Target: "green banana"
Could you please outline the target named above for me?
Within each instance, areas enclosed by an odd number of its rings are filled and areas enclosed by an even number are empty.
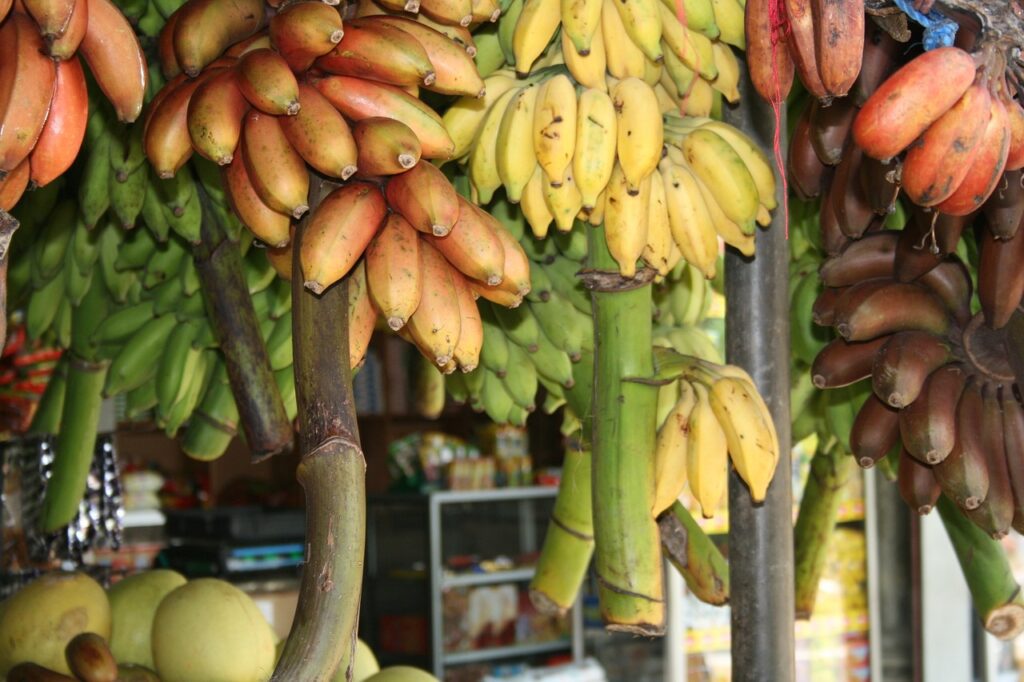
[[[100,237],[106,230],[106,224],[101,229],[87,230],[81,219],[75,221],[75,225],[71,239],[70,249],[73,253],[73,260],[82,272],[92,269],[99,256],[99,243]]]
[[[158,316],[160,315],[173,314],[177,309],[184,297],[183,289],[184,285],[181,277],[175,277],[158,285],[148,292],[150,298],[154,304],[154,314]]]
[[[153,235],[157,242],[166,242],[171,228],[165,213],[165,208],[153,182],[147,182],[144,199],[140,212],[144,225]]]
[[[292,338],[292,317],[290,313],[281,317],[275,322],[271,332],[266,339],[266,344],[271,366],[275,371],[284,369],[291,366],[293,361]]]
[[[109,161],[109,153],[110,141],[109,137],[100,136],[89,144],[91,148],[86,158],[79,186],[78,197],[78,202],[85,224],[90,229],[95,226],[110,206],[111,201],[110,190],[110,181],[112,170]]]
[[[483,408],[491,420],[498,424],[508,423],[509,413],[515,404],[514,400],[505,387],[502,379],[489,370],[485,370],[483,383],[480,395]]]
[[[176,326],[169,335],[160,355],[155,377],[158,411],[158,415],[165,416],[171,412],[171,408],[183,398],[182,394],[187,388],[188,381],[197,371],[202,351],[191,347],[197,332],[197,326],[190,323],[181,323]]]
[[[80,269],[75,260],[73,251],[69,250],[66,256],[64,269],[65,293],[67,297],[73,305],[77,306],[81,301],[89,289],[92,280],[93,272],[91,267],[85,271]]]
[[[546,266],[548,275],[556,291],[563,296],[579,311],[589,316],[592,314],[590,297],[580,281],[575,274],[580,269],[580,265],[564,258],[557,258]]]
[[[512,343],[520,346],[530,352],[534,352],[539,342],[540,328],[536,319],[528,306],[522,305],[516,308],[508,308],[498,305],[491,305],[495,317],[498,321],[506,336]],[[510,357],[510,367],[515,368],[515,366]]]
[[[135,419],[156,407],[158,400],[157,401],[156,384],[152,381],[146,381],[141,385],[125,394],[125,417],[130,420]]]
[[[490,371],[502,377],[507,373],[509,366],[509,342],[494,316],[491,306],[481,305],[479,307],[483,330],[483,341],[480,357],[481,364]]]
[[[587,255],[587,247],[586,230],[588,226],[577,219],[573,230],[563,231],[559,230],[550,236],[563,257],[580,264]]]
[[[573,308],[570,303],[556,292],[551,292],[548,302],[539,304],[531,303],[530,308],[540,327],[551,343],[559,349],[566,352],[571,359],[578,360],[583,351],[584,339],[588,330],[579,322],[584,316]],[[537,270],[542,268],[533,268]]]
[[[509,345],[510,357],[510,366],[515,370],[507,373],[501,380],[515,404],[529,411],[533,411],[536,407],[535,398],[538,386],[537,371],[531,358],[523,348],[514,343]]]
[[[144,288],[150,289],[165,281],[176,278],[185,263],[188,251],[179,239],[170,239],[167,243],[159,245],[147,262],[143,279]]]
[[[117,258],[114,262],[114,267],[116,271],[142,270],[158,247],[158,245],[150,231],[146,230],[132,230],[126,234],[118,250]]]
[[[107,221],[98,237],[98,259],[100,274],[110,296],[116,303],[125,303],[131,286],[136,280],[135,272],[119,272],[115,267],[121,242],[120,231],[113,223]]]
[[[69,298],[64,298],[61,302],[54,320],[53,328],[56,338],[56,342],[59,347],[64,348],[70,347],[72,340],[72,318],[73,306]]]
[[[33,254],[35,270],[43,282],[59,274],[66,261],[65,256],[76,229],[77,219],[77,208],[73,200],[65,200],[58,203],[47,219],[35,243],[39,245]]]
[[[26,331],[29,338],[34,340],[39,339],[50,329],[58,312],[64,296],[64,277],[55,277],[41,288],[34,291],[29,299],[26,314]]]
[[[129,338],[111,364],[104,388],[104,395],[109,397],[135,388],[149,380],[156,374],[157,368],[154,358],[159,357],[171,332],[178,323],[173,315],[164,315],[151,319]]]
[[[531,361],[541,378],[559,386],[568,388],[573,386],[574,382],[572,362],[569,356],[565,351],[558,348],[542,333],[541,341],[538,345],[537,351],[531,354]]]

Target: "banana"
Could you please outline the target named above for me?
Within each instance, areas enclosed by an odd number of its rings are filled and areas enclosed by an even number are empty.
[[[34,291],[28,301],[25,317],[26,332],[30,339],[38,339],[50,329],[58,313],[65,296],[65,279],[57,275]]]
[[[122,182],[112,179],[110,186],[110,203],[114,213],[123,228],[130,229],[134,227],[138,216],[142,209],[149,183],[149,169],[144,167],[138,169]]]
[[[290,143],[280,119],[251,109],[246,116],[242,138],[242,147],[247,172],[254,189],[266,205],[276,211],[299,218],[309,209],[306,202],[309,184],[308,173],[302,158]]]
[[[679,396],[658,430],[655,453],[656,485],[652,514],[656,517],[676,501],[685,489],[689,456],[688,448],[689,444],[690,418],[697,401],[696,391],[689,382],[681,381],[670,385]]]
[[[665,191],[670,226],[674,240],[684,259],[692,265],[708,279],[713,279],[717,262],[717,237],[710,211],[704,199],[696,177],[689,169],[666,160],[659,166]]]
[[[361,261],[353,270],[349,279],[349,352],[350,368],[355,369],[360,367],[365,359],[376,323],[377,313],[368,294],[364,262]]]
[[[578,103],[577,127],[573,159],[573,178],[581,196],[583,209],[588,211],[593,209],[600,195],[608,184],[614,168],[618,141],[617,132],[617,113],[611,97],[600,90],[589,88],[581,94]]]
[[[192,155],[193,149],[187,122],[187,114],[189,101],[197,88],[214,70],[207,70],[200,78],[191,80],[171,81],[160,92],[149,109],[145,118],[144,143],[147,158],[159,177],[165,179],[173,177]]]
[[[426,237],[452,266],[468,277],[495,287],[502,282],[505,258],[504,247],[497,233],[502,229],[492,217],[460,196],[460,218],[449,234],[443,237]]]
[[[470,151],[483,120],[499,98],[512,88],[518,87],[518,82],[511,73],[500,71],[484,79],[485,92],[483,97],[475,97],[465,96],[460,98],[447,109],[443,117],[443,125],[453,141],[452,158],[459,159],[463,157]]]
[[[342,40],[331,51],[316,60],[315,66],[329,73],[358,77],[404,87],[432,84],[436,78],[434,67],[422,46],[412,35],[398,28],[382,23],[358,23],[347,22]]]
[[[322,2],[301,2],[289,4],[280,10],[269,22],[269,36],[274,49],[286,60],[293,71],[300,73],[307,71],[317,58],[330,52],[342,39],[344,34],[341,16],[336,7]],[[263,12],[261,7],[258,13],[261,17]]]
[[[52,38],[62,35],[69,25],[74,8],[76,4],[75,0],[26,0],[24,4],[24,8],[36,23],[39,31],[44,38]]]
[[[945,334],[951,323],[950,314],[939,298],[925,287],[916,283],[903,283],[879,279],[865,281],[850,287],[840,297],[836,304],[836,311],[833,326],[842,337],[849,341],[867,340],[898,331],[920,330],[939,335]]]
[[[458,340],[453,349],[452,359],[456,362],[459,369],[464,373],[472,372],[478,366],[483,342],[483,330],[480,312],[471,290],[463,276],[458,273],[450,272],[457,298],[460,312],[460,331]]]
[[[647,241],[649,208],[651,180],[649,176],[642,181],[639,187],[639,191],[631,192],[621,165],[616,162],[606,193],[606,199],[604,220],[605,228],[605,240],[609,251],[618,264],[620,274],[624,277],[634,277],[636,273],[636,262],[641,256]]]
[[[695,382],[692,386],[694,394],[694,403],[689,415],[686,451],[686,473],[692,495],[700,505],[704,518],[711,518],[719,507],[726,493],[728,478],[729,454],[727,437],[712,408],[708,389],[702,384]]]
[[[189,380],[198,368],[202,351],[193,347],[192,343],[196,335],[197,328],[195,324],[186,323],[177,325],[167,338],[166,344],[160,356],[154,382],[157,396],[158,415],[165,416],[169,414],[174,404],[183,398],[183,393],[189,389]]]
[[[560,185],[572,161],[575,144],[577,121],[577,105],[575,89],[567,76],[559,74],[543,82],[537,94],[533,131],[533,145],[537,160],[549,183],[556,187]]]
[[[907,407],[918,398],[929,375],[952,359],[951,349],[944,339],[923,332],[909,331],[895,334],[879,351],[874,360],[872,372],[872,386],[876,395],[890,406],[900,409]]]
[[[695,181],[699,188],[705,204],[711,216],[713,225],[715,230],[725,243],[737,249],[744,255],[749,257],[754,255],[755,250],[754,225],[751,223],[741,226],[731,220],[727,217],[708,187],[694,174]]]
[[[350,182],[327,195],[307,224],[300,245],[300,258],[306,288],[318,294],[348,273],[363,253],[387,215],[387,207],[383,196],[377,186],[361,182]]]
[[[977,144],[978,149],[963,180],[949,197],[938,204],[937,210],[945,215],[962,216],[969,215],[985,204],[1003,177],[1003,173],[1009,153],[1012,136],[1006,107],[996,95],[992,97],[990,118]]]
[[[420,243],[420,267],[423,274],[423,287],[419,306],[407,322],[406,328],[421,352],[441,368],[448,364],[456,347],[461,329],[461,313],[457,296],[451,277],[449,265],[442,255],[430,244]]]
[[[740,96],[738,85],[741,74],[739,64],[735,55],[727,45],[721,42],[716,41],[712,43],[712,48],[715,65],[718,75],[711,83],[712,88],[722,94],[731,105],[739,102]]]
[[[420,140],[423,159],[451,159],[456,148],[440,116],[417,98],[396,87],[385,84],[347,76],[331,76],[317,81],[316,87],[346,118],[356,121],[371,117],[384,117],[400,120],[412,129]]]
[[[532,286],[530,272],[530,262],[522,246],[511,232],[499,223],[493,225],[495,233],[502,245],[504,255],[502,281],[498,286],[507,292],[521,298],[530,293]],[[484,220],[488,220],[489,214],[477,208]]]
[[[547,182],[542,182],[542,192],[544,200],[553,217],[557,229],[563,232],[571,231],[575,220],[582,208],[582,196],[576,185],[572,170],[568,167],[563,175],[561,183],[557,185]]]
[[[619,14],[628,37],[643,53],[647,58],[658,63],[662,57],[661,43],[663,15],[660,10],[662,6],[658,0],[618,0],[612,3]]]
[[[62,200],[56,207],[48,218],[39,235],[38,247],[33,250],[34,271],[45,281],[57,276],[64,261],[64,256],[67,251],[75,232],[76,222],[76,213],[74,201]]]
[[[679,144],[695,176],[699,177],[708,188],[726,216],[747,232],[751,232],[758,212],[759,202],[759,193],[753,178],[742,159],[724,139],[710,130],[698,129],[685,136]]]
[[[491,420],[498,424],[508,423],[508,417],[515,404],[505,387],[502,379],[490,371],[484,371],[482,384],[480,390],[480,398],[481,406]]]
[[[267,48],[251,50],[240,57],[237,67],[237,84],[242,93],[252,106],[267,114],[278,115],[295,115],[301,107],[299,100],[299,85],[287,62],[274,50]]]
[[[56,65],[43,53],[43,43],[36,25],[28,16],[15,11],[0,27],[0,178],[16,168],[27,158],[42,132],[55,91],[56,77]]]
[[[580,321],[581,314],[563,297],[555,291],[550,291],[548,302],[542,303],[531,302],[530,308],[546,340],[559,350],[565,352],[571,361],[578,361],[582,356],[587,329]],[[542,270],[542,267],[535,267],[534,270]]]
[[[736,128],[723,122],[712,120],[700,122],[700,127],[714,132],[727,142],[741,159],[751,175],[758,190],[759,203],[769,210],[773,210],[777,207],[776,186],[774,171],[764,151],[749,138]]]
[[[561,0],[524,0],[522,10],[516,20],[511,42],[516,71],[521,77],[529,74],[535,63],[545,50],[561,24]]]
[[[282,247],[290,241],[290,220],[288,215],[275,211],[265,204],[251,183],[245,166],[244,153],[240,146],[231,164],[225,167],[223,173],[223,183],[232,209],[254,236],[271,247]]]
[[[545,197],[545,185],[549,185],[539,164],[535,168],[534,172],[524,189],[520,201],[521,208],[534,236],[538,239],[543,239],[547,234],[550,225],[554,219]]]
[[[422,289],[422,276],[420,268],[419,241],[411,225],[398,214],[391,214],[366,251],[366,273],[371,300],[393,330],[401,329],[418,306]]]
[[[933,471],[945,494],[964,510],[971,511],[979,508],[988,495],[991,481],[987,464],[986,448],[981,427],[984,419],[984,406],[980,385],[969,379],[956,408],[956,441],[949,455],[933,467]]]
[[[681,7],[682,12],[678,16],[677,23],[684,23],[688,28],[701,33],[712,40],[719,38],[720,33],[715,20],[714,9],[710,0],[682,0]],[[676,0],[660,0],[665,7],[673,12],[678,12]]]
[[[568,43],[572,45],[576,53],[582,56],[587,56],[591,53],[593,46],[593,41],[600,36],[601,16],[603,5],[602,0],[561,0],[560,13],[562,23],[563,49],[564,54]]]
[[[779,446],[771,416],[763,406],[763,402],[752,397],[758,391],[751,382],[735,377],[722,377],[713,382],[708,393],[710,405],[724,432],[732,462],[741,478],[747,483],[754,503],[763,501],[772,478],[779,458]]]
[[[173,26],[173,44],[177,64],[186,75],[194,78],[208,65],[222,55],[229,46],[251,36],[264,25],[265,15],[263,4],[260,0],[240,0],[236,3],[223,0],[190,0],[178,11],[176,21]]]
[[[497,165],[499,135],[505,115],[512,100],[521,91],[517,89],[510,89],[499,98],[483,120],[469,157],[468,172],[472,188],[479,203],[486,204],[490,202],[494,193],[503,184]]]
[[[193,148],[202,156],[221,166],[229,164],[241,137],[243,120],[250,106],[239,87],[235,69],[231,69],[220,73],[206,80],[196,88],[188,102],[187,115],[187,125]]]
[[[479,309],[483,332],[483,342],[480,358],[481,363],[488,372],[496,374],[499,378],[505,376],[509,367],[509,341],[495,317],[493,308],[489,305],[481,305]]]
[[[598,24],[598,30],[594,34],[590,42],[590,47],[586,54],[580,54],[572,42],[567,32],[563,29],[561,40],[561,50],[567,68],[575,81],[587,88],[593,88],[603,91],[607,90],[605,75],[607,67],[607,59],[602,32]],[[585,0],[591,3],[595,0]],[[601,3],[596,3],[600,9]]]
[[[62,174],[71,166],[80,151],[85,135],[88,118],[88,95],[84,72],[76,56],[67,61],[57,62],[54,91],[44,125],[31,152],[26,170],[30,170],[30,179],[35,187],[43,187]]]
[[[519,346],[529,353],[535,353],[538,349],[542,332],[537,320],[533,315],[529,306],[522,306],[512,309],[499,305],[493,307],[494,318],[498,321],[506,336],[513,345]],[[509,360],[510,367],[518,368],[511,356]]]
[[[47,47],[47,54],[52,58],[59,61],[69,60],[73,57],[80,47],[88,28],[89,3],[75,1],[66,25],[61,33],[44,37]],[[1,16],[4,11],[0,11]]]
[[[496,138],[496,161],[495,166],[500,182],[504,186],[508,200],[515,203],[520,201],[525,187],[532,177],[537,166],[537,159],[532,142],[535,107],[540,86],[530,85],[518,91],[507,104],[502,115]],[[470,172],[472,177],[474,159],[477,153],[474,149],[470,162]],[[482,144],[486,133],[482,133],[478,144]],[[495,107],[499,107],[504,98]]]
[[[91,73],[102,91],[113,106],[119,120],[126,123],[134,122],[141,112],[147,85],[148,73],[145,57],[138,39],[128,21],[110,0],[86,0],[88,4],[88,18],[87,27],[78,50],[89,66]]]
[[[152,361],[161,355],[165,349],[166,343],[172,331],[178,323],[173,315],[164,315],[151,319],[127,340],[110,365],[103,391],[105,396],[113,396],[137,388],[151,379],[156,374],[158,365]]]
[[[415,133],[407,126],[401,122],[393,119],[373,117],[359,121],[355,124],[352,131],[358,153],[357,165],[359,174],[364,177],[392,175],[404,172],[418,163],[421,156],[421,147]]]
[[[616,134],[618,163],[626,180],[628,190],[632,195],[637,192],[641,184],[657,167],[662,155],[663,141],[663,128],[656,96],[649,85],[637,78],[627,78],[619,82],[610,92],[617,119]]]
[[[505,375],[501,380],[506,390],[515,404],[521,406],[528,412],[533,412],[536,407],[535,399],[538,386],[538,377],[536,368],[527,351],[517,344],[509,344],[509,364],[516,369]]]
[[[460,203],[459,198],[451,184],[442,172],[434,165],[421,161],[408,171],[390,178],[385,189],[389,206],[403,216],[418,231],[440,237],[447,235],[458,221],[460,213]]]
[[[658,8],[662,18],[662,38],[668,50],[684,65],[701,76],[704,80],[711,81],[716,79],[718,74],[713,51],[712,41],[705,35],[680,24],[671,10],[663,4]],[[684,95],[685,91],[680,89],[679,95]]]
[[[438,22],[445,24],[457,25],[465,27],[469,26],[473,19],[472,0],[420,0],[420,12]]]
[[[742,50],[746,48],[744,21],[744,6],[737,0],[711,0],[714,15],[715,23],[719,30],[718,40],[722,42]]]
[[[601,31],[608,73],[618,79],[630,77],[642,77],[645,69],[645,56],[643,52],[632,40],[625,38],[626,28],[621,17],[612,0],[604,0],[601,15]]]
[[[670,273],[682,255],[674,242],[669,219],[664,184],[660,174],[652,174],[649,181],[650,186],[648,203],[647,236],[642,255],[645,262],[663,277]]]

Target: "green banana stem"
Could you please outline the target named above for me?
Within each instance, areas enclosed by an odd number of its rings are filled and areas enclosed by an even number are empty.
[[[31,435],[56,435],[59,431],[65,400],[68,370],[69,355],[64,353],[54,368],[51,374],[45,390],[40,398],[27,433]]]
[[[0,351],[5,346],[7,335],[7,274],[9,263],[9,248],[12,237],[20,225],[19,221],[4,210],[0,209]]]
[[[103,400],[102,393],[109,365],[108,361],[92,362],[69,352],[66,406],[62,413],[55,451],[52,474],[44,495],[41,525],[43,532],[53,532],[66,525],[72,520],[77,512],[86,488],[88,475],[94,455],[100,413]]]
[[[796,618],[809,620],[813,612],[820,579],[824,570],[831,537],[836,523],[842,490],[857,469],[855,459],[836,446],[828,450],[819,448],[812,458],[809,475],[801,500],[794,532],[795,560],[795,600]]]
[[[231,241],[220,222],[206,190],[197,182],[196,189],[202,204],[201,243],[194,248],[195,263],[213,327],[228,370],[229,379],[238,408],[245,436],[254,463],[293,448],[293,431],[271,368],[268,354],[245,279],[238,245]]]
[[[657,525],[651,514],[655,489],[653,454],[655,450],[657,386],[653,381],[652,326],[652,294],[650,281],[623,280],[605,242],[603,226],[587,232],[589,244],[587,284],[592,294],[595,328],[595,370],[593,384],[593,518],[596,547],[595,569],[601,610],[607,629],[645,635],[664,634],[665,616],[661,548]]]
[[[690,592],[703,602],[717,606],[728,604],[730,587],[728,564],[721,552],[684,506],[677,501],[657,519],[664,554],[684,579]]]
[[[296,475],[306,494],[306,555],[295,619],[271,682],[314,681],[332,680],[336,670],[346,670],[346,679],[352,679],[364,560],[366,508],[365,489],[365,459],[360,447],[348,354],[348,277],[317,296],[304,287],[300,257],[303,234],[311,216],[332,185],[311,174],[309,201],[311,210],[296,229],[292,278],[294,362],[298,408],[300,461]]]
[[[938,500],[937,509],[951,541],[972,596],[973,603],[986,631],[1003,640],[1012,639],[1024,631],[1024,599],[1021,594],[1021,588],[1014,576],[1002,545],[971,522],[955,504],[943,495]]]

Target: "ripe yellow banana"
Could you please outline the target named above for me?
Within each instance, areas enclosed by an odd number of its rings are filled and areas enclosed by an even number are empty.
[[[642,79],[646,83],[652,87],[658,83],[664,69],[662,61],[655,62],[650,59],[645,57],[644,68],[644,72]]]
[[[756,388],[749,382],[736,377],[721,377],[712,384],[709,393],[709,403],[725,435],[732,461],[740,477],[747,483],[754,501],[762,502],[773,477],[779,457],[779,447],[770,415],[766,409],[762,409],[763,402],[755,399]]]
[[[681,255],[676,246],[675,251],[678,257],[674,256],[673,251],[674,243],[668,215],[664,183],[660,173],[653,173],[650,177],[650,195],[648,203],[647,238],[643,251],[643,258],[648,265],[657,270],[660,275],[665,276],[672,270]]]
[[[642,181],[656,169],[662,155],[663,143],[663,127],[656,95],[650,85],[638,78],[627,78],[619,82],[612,91],[611,95],[617,118],[617,155],[630,192],[637,192]]]
[[[745,230],[728,218],[710,191],[700,178],[694,175],[696,181],[709,212],[715,230],[725,243],[734,247],[748,257],[754,255],[755,247],[754,228],[752,222]]]
[[[687,448],[687,474],[691,492],[695,500],[700,504],[702,513],[705,518],[712,517],[721,504],[727,490],[729,457],[727,437],[712,408],[708,390],[703,384],[694,383],[695,403],[689,417],[689,428]]]
[[[656,517],[676,501],[686,485],[688,458],[688,439],[690,428],[690,416],[696,403],[696,394],[693,387],[687,382],[681,380],[678,384],[679,397],[662,424],[658,432],[655,452],[656,488],[652,513]]]
[[[717,74],[711,40],[704,35],[680,24],[671,9],[660,3],[659,11],[663,20],[663,27],[662,38],[665,44],[686,66],[700,74],[704,78],[708,80],[715,80]]]
[[[734,104],[740,101],[740,94],[738,87],[741,71],[736,57],[731,48],[724,43],[715,40],[712,44],[713,56],[718,75],[711,83],[712,88],[722,93],[728,102]]]
[[[473,292],[464,276],[457,272],[450,272],[460,312],[460,330],[458,340],[453,348],[452,357],[461,371],[465,373],[473,371],[478,365],[483,341],[483,330],[481,316]]]
[[[611,97],[600,90],[589,88],[581,94],[578,103],[577,127],[573,161],[573,176],[582,199],[582,207],[589,212],[597,205],[598,197],[608,183],[615,164],[617,140],[617,116]]]
[[[775,174],[767,156],[761,148],[749,138],[736,128],[726,123],[712,119],[708,119],[699,126],[714,132],[723,138],[739,156],[750,173],[758,190],[759,201],[768,211],[777,208]]]
[[[532,141],[535,107],[540,85],[530,85],[518,91],[506,107],[501,120],[497,138],[497,148],[496,169],[509,201],[518,203],[525,187],[533,175],[538,163]]]
[[[692,170],[707,186],[727,217],[747,231],[747,225],[754,223],[758,212],[759,194],[753,178],[742,159],[722,137],[707,129],[698,129],[682,139],[680,146]]]
[[[535,62],[544,51],[561,23],[561,0],[526,0],[514,30],[512,41],[516,72],[521,75],[529,74]]]
[[[659,112],[663,114],[671,112],[678,111],[678,105],[676,100],[660,82],[653,87],[658,100],[659,108]]]
[[[538,164],[531,178],[524,189],[521,199],[521,209],[535,237],[541,240],[545,237],[554,218],[545,199],[545,185],[549,185],[544,178],[544,174]]]
[[[644,75],[644,64],[645,56],[638,46],[625,37],[626,29],[618,12],[614,7],[614,0],[604,0],[601,17],[601,29],[606,55],[607,71],[616,78],[640,77]]]
[[[604,0],[560,0],[561,4],[560,11],[562,24],[563,42],[563,52],[566,52],[565,47],[566,41],[575,48],[576,53],[585,56],[592,50],[592,41],[600,32],[602,6]]]
[[[706,117],[711,115],[714,105],[714,91],[708,81],[702,78],[697,78],[693,80],[690,89],[686,96],[682,99],[681,108],[687,116],[702,117]]]
[[[545,81],[539,87],[535,109],[533,132],[533,144],[538,163],[551,184],[556,186],[561,183],[572,161],[576,135],[577,109],[576,91],[571,81],[565,74],[559,74]]]
[[[616,0],[613,4],[619,14],[629,39],[650,59],[656,62],[660,60],[662,55],[661,40],[663,19],[659,0]]]
[[[545,202],[553,217],[556,227],[559,231],[566,232],[572,229],[574,221],[582,207],[582,197],[576,185],[571,167],[564,174],[562,182],[556,186],[548,182],[542,182],[542,189]]]
[[[718,242],[711,216],[694,177],[689,170],[666,159],[660,164],[659,169],[663,179],[670,224],[673,237],[685,260],[702,272],[707,279],[713,279],[716,270],[717,260]]]
[[[660,83],[677,103],[675,109],[678,110],[678,102],[684,99],[690,91],[694,81],[698,76],[696,72],[681,61],[672,50],[666,50],[664,54],[663,67]]]
[[[606,90],[605,74],[607,66],[605,48],[602,33],[599,29],[591,40],[589,52],[585,55],[581,55],[573,45],[567,33],[563,30],[561,41],[561,51],[567,67],[575,80],[585,87]]]
[[[744,8],[738,0],[711,0],[714,12],[715,22],[719,30],[719,40],[745,51],[745,37]]]
[[[484,97],[475,97],[465,96],[460,98],[447,109],[442,119],[445,127],[454,142],[455,150],[451,158],[458,159],[470,152],[478,130],[485,117],[497,100],[509,90],[519,85],[511,72],[503,70],[493,74],[484,80],[485,92]]]
[[[616,163],[606,190],[604,221],[606,243],[611,254],[618,264],[620,273],[623,277],[633,277],[636,273],[636,262],[641,256],[647,241],[648,203],[650,195],[650,175],[645,179],[635,193],[630,192],[621,164]]]
[[[476,193],[477,201],[482,204],[489,203],[495,190],[501,187],[502,181],[497,169],[498,136],[502,120],[509,103],[520,89],[511,89],[498,98],[494,105],[484,118],[471,152],[468,169],[470,182]]]

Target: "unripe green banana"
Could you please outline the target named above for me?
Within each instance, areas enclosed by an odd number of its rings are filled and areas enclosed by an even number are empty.
[[[479,305],[484,335],[480,358],[481,364],[500,378],[507,373],[509,366],[509,342],[501,327],[495,318],[490,306]]]
[[[74,255],[73,251],[69,249],[65,259],[65,264],[63,272],[65,284],[65,294],[74,306],[77,306],[85,296],[89,289],[91,283],[93,272],[91,267],[86,271],[81,270],[75,261]]]
[[[116,179],[112,172],[109,183],[110,206],[121,225],[125,229],[132,229],[142,209],[146,194],[146,190],[149,183],[149,170],[147,165],[136,169],[122,181]]]
[[[97,344],[106,344],[122,342],[133,335],[154,317],[154,304],[152,300],[146,300],[134,305],[121,308],[113,312],[101,322],[92,337],[92,341]]]
[[[117,271],[142,270],[158,247],[152,233],[146,230],[131,230],[124,238],[118,250],[117,258],[114,262],[114,267]]]
[[[154,358],[159,357],[171,332],[178,323],[173,315],[165,315],[152,319],[141,327],[124,345],[113,361],[107,376],[103,394],[109,397],[136,388],[156,375],[157,367]]]
[[[125,394],[125,417],[130,420],[133,420],[156,407],[157,403],[156,384],[152,381],[147,381],[138,387],[130,391]]]
[[[64,200],[57,205],[47,219],[35,243],[39,246],[33,250],[34,268],[43,282],[59,274],[66,261],[65,257],[78,223],[77,216],[77,208],[73,200]]]
[[[148,289],[168,280],[177,277],[186,260],[188,251],[179,239],[171,239],[166,243],[158,246],[146,263],[145,274],[143,278],[143,286]]]
[[[100,137],[89,144],[90,149],[84,165],[78,192],[78,203],[80,207],[83,219],[88,228],[94,227],[109,208],[111,200],[110,191],[110,179],[112,175],[112,171],[109,161],[110,141],[108,137]]]
[[[524,305],[512,309],[497,305],[491,305],[494,314],[506,336],[512,343],[520,346],[528,352],[535,352],[539,342],[540,328],[529,307]],[[513,361],[510,356],[510,368],[516,369]]]
[[[196,372],[202,351],[192,348],[192,342],[197,332],[197,324],[183,323],[177,325],[170,334],[160,356],[155,380],[158,403],[158,415],[162,417],[169,415],[173,406],[183,398],[183,394],[187,388],[186,384],[190,376]]]
[[[539,304],[531,303],[530,307],[537,321],[547,338],[559,349],[566,352],[571,359],[578,360],[582,354],[584,337],[586,330],[579,322],[582,315],[572,307],[570,303],[556,292],[551,292],[548,302]]]
[[[152,300],[154,305],[154,314],[157,316],[174,314],[184,297],[183,288],[183,280],[179,277],[175,277],[158,285],[147,292],[149,300]]]
[[[30,339],[39,339],[49,330],[55,319],[64,296],[64,277],[55,277],[41,288],[34,291],[29,299],[26,314],[26,331]]]
[[[505,387],[503,380],[489,370],[485,370],[483,383],[480,395],[483,408],[491,420],[498,424],[508,423],[509,413],[515,404],[514,400]]]
[[[514,343],[509,345],[510,355],[510,367],[515,368],[502,378],[505,387],[515,404],[529,411],[533,411],[536,406],[535,398],[538,386],[537,370],[531,357],[523,348]]]
[[[145,227],[150,231],[157,242],[166,242],[170,232],[170,225],[166,216],[167,210],[164,206],[156,187],[155,182],[151,179],[146,186],[144,200],[140,213]]]
[[[542,333],[540,342],[537,351],[531,354],[531,359],[540,377],[560,387],[570,387],[574,385],[572,362],[568,353],[558,348]]]
[[[278,371],[291,366],[293,362],[292,337],[292,317],[290,312],[277,320],[266,340],[266,345],[272,370]]]

